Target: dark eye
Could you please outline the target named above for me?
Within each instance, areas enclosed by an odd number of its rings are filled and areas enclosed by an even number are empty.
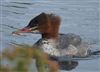
[[[37,24],[39,22],[36,20],[33,22]]]

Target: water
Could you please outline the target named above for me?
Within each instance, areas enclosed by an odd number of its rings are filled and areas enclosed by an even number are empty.
[[[99,29],[99,22],[100,18],[99,13],[99,0],[1,0],[0,9],[1,7],[0,14],[0,18],[1,22],[0,24],[1,28],[0,31],[1,35],[0,40],[0,46],[1,44],[0,51],[1,51],[8,46],[11,42],[16,43],[21,43],[33,45],[40,37],[40,35],[31,34],[24,36],[12,36],[12,32],[19,28],[22,28],[28,24],[31,19],[42,12],[50,13],[54,13],[60,16],[61,18],[60,34],[61,33],[69,33],[69,32],[77,34],[81,36],[85,41],[90,43],[92,44],[91,47],[93,50],[100,50],[100,46]],[[94,59],[95,57],[91,58],[93,59],[87,60],[79,60],[78,66],[74,69],[70,71],[60,71],[63,72],[99,72],[100,70],[100,63],[98,58]]]

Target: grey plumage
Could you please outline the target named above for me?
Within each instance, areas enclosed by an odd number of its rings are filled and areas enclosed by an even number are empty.
[[[72,33],[67,33],[69,34],[59,34],[58,38],[54,39],[49,40],[51,39],[42,39],[42,38],[37,41],[33,46],[34,46],[40,49],[41,50],[43,50],[45,52],[44,48],[45,49],[49,50],[46,52],[46,53],[51,54],[49,55],[60,56],[70,55],[77,56],[86,56],[88,51],[88,46],[82,42],[82,40],[79,35],[76,35]],[[50,51],[51,49],[51,53]],[[43,46],[44,45],[46,46]]]

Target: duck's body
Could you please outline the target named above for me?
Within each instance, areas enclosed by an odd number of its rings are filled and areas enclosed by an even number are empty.
[[[59,30],[60,20],[59,16],[57,16],[53,14],[51,14],[41,13],[41,14],[32,19],[28,25],[29,26],[24,27],[26,28],[21,29],[14,33],[27,33],[25,32],[29,33],[27,32],[31,33],[29,32],[34,33],[40,33],[41,35],[41,39],[37,41],[37,42],[33,45],[37,48],[48,54],[52,56],[63,56],[67,55],[80,56],[80,55],[82,56],[86,56],[88,53],[88,48],[86,48],[86,45],[84,45],[79,35],[73,34],[74,33],[63,34],[59,34]]]
[[[35,43],[34,46],[35,46],[40,49],[46,53],[47,53],[52,56],[60,56],[71,55],[69,54],[74,55],[77,53],[77,48],[76,47],[81,44],[81,38],[80,37],[75,35],[71,33],[67,34],[59,34],[57,38],[53,39],[44,39],[42,38]]]

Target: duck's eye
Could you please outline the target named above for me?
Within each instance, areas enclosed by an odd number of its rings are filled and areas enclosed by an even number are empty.
[[[32,27],[35,27],[33,26],[38,27],[38,20],[34,20],[33,24],[32,22]]]
[[[33,22],[37,24],[39,22],[36,20]]]

